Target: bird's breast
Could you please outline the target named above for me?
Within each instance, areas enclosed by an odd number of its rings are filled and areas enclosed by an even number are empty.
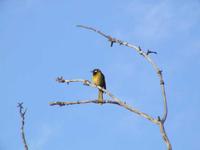
[[[102,78],[101,80],[101,75],[97,74],[95,75],[93,75],[92,79],[93,83],[99,86],[100,86],[102,81],[101,82]]]

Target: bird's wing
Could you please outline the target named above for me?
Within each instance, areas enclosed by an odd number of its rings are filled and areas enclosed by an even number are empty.
[[[105,77],[102,73],[103,83],[103,88],[106,89],[106,84]]]

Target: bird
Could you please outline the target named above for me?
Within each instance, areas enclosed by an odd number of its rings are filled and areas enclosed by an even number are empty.
[[[106,85],[105,78],[104,74],[102,73],[100,69],[94,69],[91,71],[93,75],[92,78],[92,80],[93,84],[94,84],[103,88],[106,89]],[[98,103],[103,104],[103,91],[99,89],[98,94]]]

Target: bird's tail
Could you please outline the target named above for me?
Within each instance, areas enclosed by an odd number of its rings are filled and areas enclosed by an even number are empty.
[[[98,103],[102,105],[103,103],[103,91],[101,90],[99,90],[98,95]]]

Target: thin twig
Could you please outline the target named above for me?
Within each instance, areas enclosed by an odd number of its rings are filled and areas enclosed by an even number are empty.
[[[160,84],[162,92],[162,94],[164,102],[164,110],[163,114],[162,119],[161,119],[163,123],[164,123],[167,117],[168,112],[167,103],[166,94],[165,89],[164,82],[161,69],[160,70],[156,63],[152,60],[148,54],[143,51],[140,47],[132,44],[129,44],[128,42],[117,39],[112,37],[113,36],[107,35],[101,31],[97,30],[94,28],[82,25],[77,25],[77,27],[79,27],[87,29],[95,32],[103,36],[108,39],[111,43],[111,45],[114,43],[118,43],[119,45],[123,45],[133,49],[135,50],[147,60],[152,66],[156,72],[160,80]]]
[[[155,51],[147,50],[146,54],[148,55],[151,54],[157,54],[157,52]]]
[[[27,111],[27,109],[24,110],[23,105],[23,103],[18,103],[20,118],[21,116],[21,134],[24,147],[25,150],[28,150],[28,146],[26,141],[24,128],[25,122],[25,115]]]

